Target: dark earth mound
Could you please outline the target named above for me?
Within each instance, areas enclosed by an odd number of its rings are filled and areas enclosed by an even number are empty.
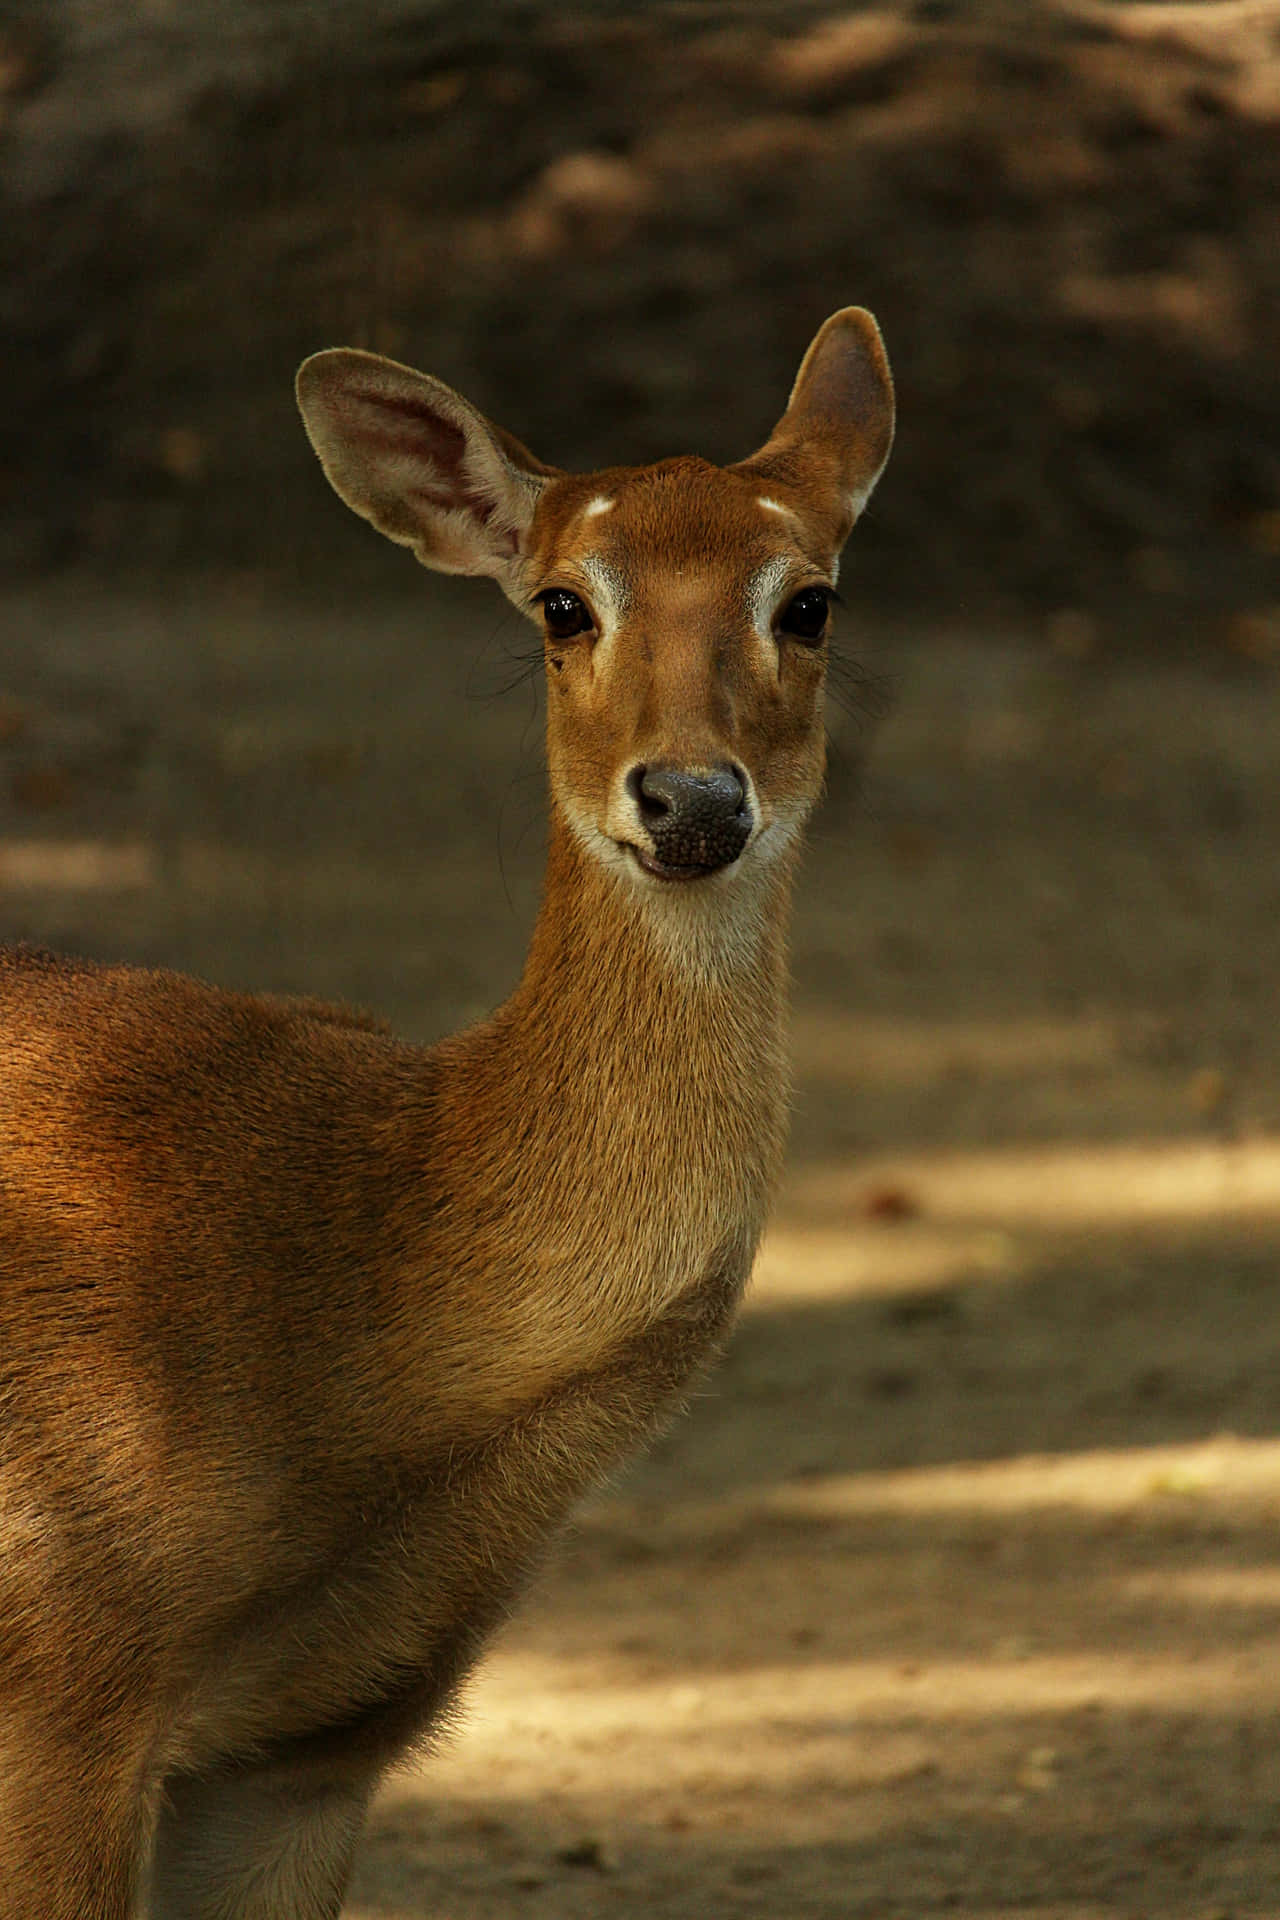
[[[341,4],[48,0],[0,16],[0,345],[6,372],[0,409],[1,562],[25,574],[74,561],[149,572],[193,564],[385,579],[385,560],[327,498],[292,414],[290,374],[305,352],[339,342],[370,345],[439,372],[550,458],[571,466],[687,449],[733,459],[765,435],[807,339],[828,310],[857,299],[880,315],[900,380],[901,432],[893,467],[857,551],[861,593],[919,613],[1035,620],[1068,652],[1111,632],[1155,633],[1267,659],[1280,651],[1280,8],[1267,4],[919,4],[857,11],[726,0],[675,5]]]

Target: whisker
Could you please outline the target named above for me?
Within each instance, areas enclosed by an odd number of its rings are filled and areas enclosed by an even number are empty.
[[[541,641],[530,637],[525,623],[513,609],[508,609],[500,616],[471,664],[465,685],[467,699],[491,700],[504,697],[521,685],[534,679],[542,663],[543,651]],[[519,635],[522,644],[512,644],[514,635]]]
[[[868,731],[885,721],[895,702],[897,685],[893,676],[872,667],[859,655],[840,653],[833,648],[829,655],[827,673],[827,690],[834,704],[860,731]]]
[[[870,747],[876,730],[892,710],[897,692],[896,677],[871,667],[865,658],[851,651],[842,653],[833,647],[828,655],[827,690],[831,703],[847,724],[825,726],[829,795],[841,789],[856,805],[862,805]]]

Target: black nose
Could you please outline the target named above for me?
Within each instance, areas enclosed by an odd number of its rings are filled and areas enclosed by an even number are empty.
[[[750,836],[752,821],[743,776],[729,764],[695,772],[668,765],[634,766],[628,777],[628,786],[652,840],[657,860],[663,867],[688,872],[713,872],[737,859]]]

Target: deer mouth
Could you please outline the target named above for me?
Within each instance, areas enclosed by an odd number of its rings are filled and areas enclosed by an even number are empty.
[[[622,842],[624,846],[641,870],[655,878],[668,883],[686,883],[708,878],[723,870],[734,861],[713,859],[705,863],[685,864],[668,863],[631,842]]]

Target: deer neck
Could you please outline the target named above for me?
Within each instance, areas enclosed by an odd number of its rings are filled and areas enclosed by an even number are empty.
[[[649,1028],[661,1009],[647,997],[652,989],[676,1011],[726,1001],[744,1023],[775,1023],[786,998],[787,931],[794,861],[784,857],[733,879],[724,873],[707,881],[647,885],[601,861],[585,847],[560,810],[553,805],[542,903],[521,984],[507,1007],[522,1016],[526,1003],[543,1019],[571,983],[573,992],[589,994],[582,1011],[597,1014],[604,1004]]]
[[[521,1348],[528,1378],[596,1362],[613,1345],[651,1324],[713,1274],[746,1282],[782,1152],[787,1094],[785,1059],[786,936],[791,880],[790,858],[720,884],[645,890],[597,861],[553,808],[544,900],[519,988],[493,1019],[464,1037],[448,1085],[453,1153],[466,1153],[466,1134],[483,1146],[483,1178],[467,1185],[481,1200],[473,1227],[489,1270],[504,1273],[500,1339]]]

